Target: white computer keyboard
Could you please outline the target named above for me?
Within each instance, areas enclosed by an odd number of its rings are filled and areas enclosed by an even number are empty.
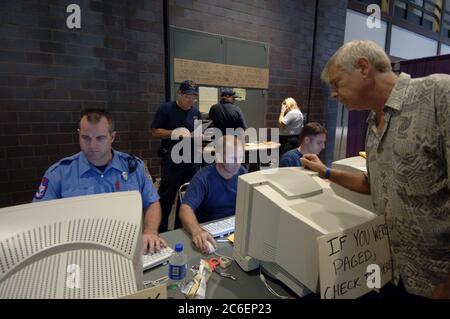
[[[233,233],[235,229],[235,216],[231,216],[231,217],[221,220],[209,223],[205,225],[202,225],[202,228],[209,232],[214,238],[219,237]]]
[[[167,261],[170,257],[173,251],[172,247],[167,246],[167,247],[162,248],[158,253],[148,254],[143,255],[143,269],[144,271],[159,265]]]

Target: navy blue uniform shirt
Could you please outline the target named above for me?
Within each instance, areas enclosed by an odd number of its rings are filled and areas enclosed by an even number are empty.
[[[222,177],[217,170],[216,164],[211,164],[198,171],[191,181],[182,202],[192,208],[196,214],[199,223],[202,223],[213,220],[227,217],[235,214],[237,187],[238,176],[246,173],[246,170],[242,165],[237,174],[228,180]]]
[[[294,149],[289,151],[283,154],[281,158],[279,166],[282,167],[298,167],[302,166],[300,159],[303,155],[297,148]]]
[[[209,115],[209,119],[213,121],[213,126],[221,130],[222,134],[225,135],[226,133],[226,129],[229,128],[234,129],[241,128],[246,131],[247,125],[243,114],[240,108],[232,103],[226,101],[222,101],[219,103],[214,105],[210,108]]]
[[[167,102],[160,105],[155,115],[152,123],[151,128],[155,129],[160,128],[168,130],[173,130],[177,128],[184,127],[188,129],[192,133],[194,130],[194,120],[201,120],[202,118],[200,111],[197,108],[193,107],[186,111],[182,109],[174,102]],[[172,140],[169,138],[165,138],[167,139],[162,139],[161,146],[166,149],[170,150],[179,140]]]

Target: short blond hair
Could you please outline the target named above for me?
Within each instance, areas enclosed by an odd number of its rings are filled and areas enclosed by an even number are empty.
[[[282,106],[286,106],[286,110],[285,113],[287,113],[293,109],[299,109],[299,108],[296,102],[292,97],[288,97],[282,102]]]
[[[379,45],[372,41],[368,40],[355,40],[345,44],[338,49],[326,64],[321,74],[321,79],[328,84],[330,83],[329,74],[331,68],[335,66],[346,72],[351,73],[357,68],[357,62],[359,58],[364,57],[370,62],[377,71],[382,73],[391,71],[391,61],[383,49]]]

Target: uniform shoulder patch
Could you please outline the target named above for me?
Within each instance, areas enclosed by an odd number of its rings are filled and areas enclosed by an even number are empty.
[[[153,179],[149,171],[145,161],[140,158],[136,156],[133,157],[136,158],[143,167],[145,176],[151,181],[153,182]]]
[[[39,200],[43,198],[45,196],[46,190],[47,190],[49,181],[48,178],[44,177],[43,177],[37,191],[36,190],[35,198]]]
[[[152,176],[151,175],[146,165],[143,163],[143,164],[145,175],[149,180],[153,182]]]

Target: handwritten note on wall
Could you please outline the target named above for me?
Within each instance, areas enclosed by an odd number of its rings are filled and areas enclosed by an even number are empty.
[[[384,216],[379,216],[368,222],[341,232],[325,235],[318,238],[320,273],[320,279],[321,297],[324,299],[340,299],[357,298],[373,290],[375,279],[379,269],[379,287],[381,287],[391,280],[392,276],[392,266],[390,254],[387,228],[385,221]],[[377,269],[373,272],[368,269]]]
[[[174,78],[175,82],[181,82],[187,79],[193,80],[199,84],[215,86],[237,87],[248,88],[256,88],[267,89],[269,82],[269,70],[264,68],[259,68],[230,65],[182,59],[174,58]]]

